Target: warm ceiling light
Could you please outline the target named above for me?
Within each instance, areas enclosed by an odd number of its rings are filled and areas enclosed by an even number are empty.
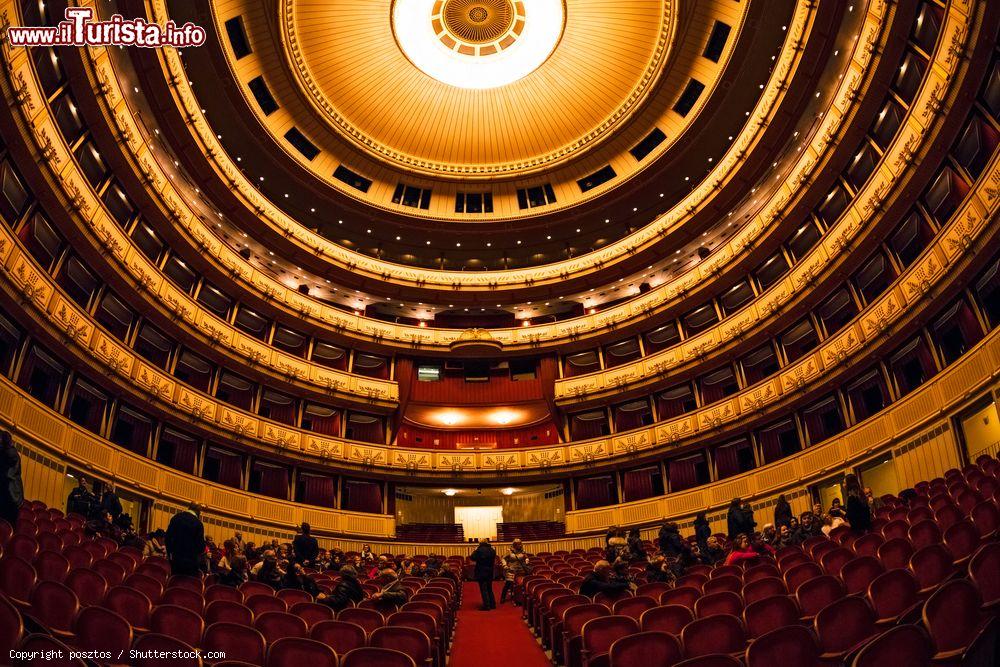
[[[506,425],[510,423],[514,420],[515,415],[513,413],[504,411],[506,412],[500,412],[495,415],[494,420],[498,423],[502,425]]]
[[[441,419],[443,423],[449,426],[454,426],[458,421],[458,415],[451,413],[447,413],[442,415]]]
[[[392,22],[395,38],[406,57],[424,73],[445,84],[468,89],[488,89],[510,84],[530,74],[546,61],[557,45],[563,32],[565,17],[563,0],[444,0],[395,0],[392,12]]]
[[[502,490],[502,493],[507,496],[513,495],[515,490],[509,487]]]
[[[450,497],[456,495],[457,491],[454,489],[450,489],[450,488],[443,491],[445,495]]]

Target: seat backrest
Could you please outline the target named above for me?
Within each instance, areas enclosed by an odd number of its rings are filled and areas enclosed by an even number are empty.
[[[890,521],[883,527],[881,532],[883,537],[887,541],[897,538],[906,538],[909,528],[908,522],[904,519],[895,519]]]
[[[897,568],[888,571],[873,579],[867,590],[868,600],[875,612],[878,619],[884,619],[895,618],[913,606],[918,601],[919,585],[916,579],[908,569]]]
[[[743,611],[743,617],[748,636],[753,637],[758,637],[790,624],[795,624],[799,622],[800,613],[795,601],[788,595],[777,595],[756,601],[746,606]]]
[[[621,637],[612,644],[609,651],[609,659],[610,667],[648,667],[652,665],[672,665],[680,660],[682,653],[680,642],[674,635],[657,631],[644,631]]]
[[[37,579],[34,567],[27,561],[15,555],[5,555],[0,561],[0,592],[15,600],[27,601],[31,591]]]
[[[914,552],[910,559],[910,569],[915,576],[922,589],[928,589],[944,581],[954,570],[954,560],[952,555],[942,544],[932,544]]]
[[[841,578],[844,582],[848,594],[864,593],[871,581],[884,572],[882,564],[874,556],[859,556],[845,563],[840,572]]]
[[[84,567],[89,567],[93,561],[92,555],[85,549],[76,545],[65,547],[62,553],[66,557],[70,564],[71,568]]]
[[[21,533],[17,533],[8,540],[4,548],[6,553],[19,557],[29,562],[32,561],[39,551],[39,546],[35,537]]]
[[[744,585],[741,593],[745,605],[748,605],[759,600],[776,595],[785,595],[787,591],[784,581],[776,576],[761,578]]]
[[[66,644],[51,636],[40,634],[30,634],[24,637],[18,646],[19,651],[37,653],[49,653],[59,651],[64,656],[69,656],[71,650]],[[88,663],[81,659],[64,657],[62,660],[38,661],[39,663],[59,667],[88,667]]]
[[[985,603],[993,604],[1000,600],[1000,543],[990,542],[981,547],[970,560],[968,568],[970,578],[978,588]]]
[[[796,591],[795,596],[800,609],[804,616],[813,616],[826,606],[845,595],[845,591],[842,581],[830,575],[823,575],[804,582]]]
[[[581,630],[583,649],[592,657],[608,653],[612,644],[619,638],[639,632],[639,624],[633,617],[612,615],[593,618],[584,623]]]
[[[825,653],[843,652],[853,647],[873,633],[876,620],[874,612],[863,597],[848,596],[835,601],[820,610],[814,620],[814,628],[821,648]]]
[[[570,638],[581,635],[584,624],[589,620],[603,616],[610,615],[609,609],[604,605],[597,603],[577,605],[566,610],[563,616],[563,629],[566,634]]]
[[[148,628],[149,621],[152,605],[148,597],[138,590],[122,585],[111,587],[105,597],[104,606],[126,618],[136,628]]]
[[[945,583],[929,597],[923,608],[923,626],[929,633],[938,652],[946,652],[966,647],[977,634],[982,618],[981,606],[982,600],[974,584],[965,579],[957,579]]]
[[[116,656],[121,652],[127,652],[132,644],[133,635],[131,626],[126,619],[112,611],[99,606],[92,606],[81,610],[74,621],[73,630],[75,637],[75,645],[82,649],[92,651],[109,651]]]
[[[406,654],[418,665],[423,665],[428,663],[431,656],[431,640],[423,631],[410,627],[389,625],[375,630],[369,637],[369,646],[380,648],[387,648],[396,650]]]
[[[726,614],[739,616],[743,609],[743,602],[739,594],[726,590],[705,594],[696,602],[694,611],[697,618],[702,618],[717,614]]]
[[[937,523],[932,519],[925,519],[912,524],[909,529],[907,536],[914,548],[919,549],[928,545],[940,543],[942,539],[941,529]]]
[[[219,584],[215,584],[207,587],[204,594],[206,604],[216,600],[227,600],[237,602],[242,604],[245,600],[244,593],[239,589]]]
[[[879,533],[873,532],[864,534],[854,541],[851,548],[857,556],[875,556],[879,546],[884,543],[884,539]]]
[[[821,565],[826,573],[834,576],[838,576],[843,566],[855,557],[852,551],[844,547],[837,547],[826,552],[821,559]]]
[[[392,649],[370,647],[361,647],[351,651],[343,656],[340,667],[416,667],[415,661],[406,654]]]
[[[1000,525],[1000,510],[994,502],[987,500],[974,506],[970,513],[970,517],[981,537],[986,538],[995,535]]]
[[[730,574],[713,577],[703,585],[702,592],[708,594],[723,591],[727,591],[737,593],[741,590],[743,583],[741,577],[733,574]]]
[[[288,612],[303,619],[309,628],[319,622],[334,619],[334,613],[331,607],[326,605],[314,602],[301,602],[294,604]]]
[[[753,640],[748,647],[745,654],[746,667],[772,667],[779,664],[796,665],[814,665],[818,663],[819,651],[816,641],[811,632],[803,626],[794,624],[778,628]]]
[[[197,577],[182,575],[172,575],[167,581],[167,588],[178,588],[187,589],[200,595],[204,595],[205,591],[205,585],[203,580]]]
[[[852,667],[884,667],[888,665],[930,665],[934,651],[926,632],[919,626],[903,624],[891,628],[867,643],[857,655],[852,663]]]
[[[781,576],[776,566],[770,563],[763,563],[750,568],[744,573],[742,578],[744,585],[748,584],[761,579]]]
[[[361,626],[354,623],[337,620],[322,620],[313,625],[310,631],[310,638],[321,642],[333,648],[337,654],[342,656],[355,648],[365,646],[367,641],[367,634]]]
[[[974,524],[968,520],[960,520],[951,525],[943,534],[943,543],[952,554],[956,560],[965,559],[975,552],[980,543],[980,535]]]
[[[679,635],[683,627],[694,620],[693,610],[685,605],[674,605],[662,605],[646,611],[640,616],[640,626],[643,631],[658,631],[665,632],[675,635]]]
[[[55,551],[46,550],[38,553],[34,560],[34,565],[37,575],[40,580],[46,580],[63,582],[70,569],[70,563],[62,554]]]
[[[265,583],[253,581],[248,581],[240,585],[239,589],[243,594],[245,599],[250,597],[253,595],[274,595],[274,589]]]
[[[68,586],[75,592],[81,605],[85,607],[100,604],[104,599],[108,589],[108,584],[100,574],[87,568],[74,568],[68,574],[64,582]]]
[[[202,594],[188,588],[172,587],[165,590],[159,600],[159,604],[166,604],[180,606],[195,612],[200,615],[204,612],[204,599]]]
[[[306,591],[293,589],[284,589],[277,592],[276,596],[286,602],[286,604],[290,607],[299,602],[313,602],[313,596]]]
[[[254,626],[264,637],[267,642],[271,643],[285,637],[295,637],[304,638],[308,637],[308,630],[306,622],[302,619],[286,612],[270,611],[255,615]]]
[[[343,621],[354,623],[362,627],[369,634],[377,628],[385,625],[385,619],[381,613],[375,610],[359,608],[345,608],[338,613],[337,619]]]
[[[246,625],[252,625],[254,616],[253,611],[241,603],[223,599],[219,599],[208,603],[204,612],[204,619],[207,624],[211,624],[219,622],[228,622]]]
[[[273,595],[259,594],[249,596],[243,603],[254,612],[255,616],[267,612],[277,611],[280,612],[286,612],[288,607],[285,601]]]
[[[205,624],[200,614],[186,608],[170,604],[161,604],[154,609],[150,617],[149,628],[151,632],[169,636],[193,646],[200,646]]]
[[[887,570],[907,567],[914,550],[912,544],[904,537],[888,539],[877,549],[877,556]]]
[[[333,648],[322,643],[311,639],[291,637],[287,637],[278,640],[268,647],[266,667],[298,667],[304,665],[311,667],[337,667],[337,655]]]
[[[41,581],[36,584],[29,597],[32,615],[46,625],[48,629],[66,632],[71,631],[73,622],[79,609],[79,602],[74,592],[62,583],[51,581]]]
[[[233,623],[219,622],[208,626],[205,631],[202,644],[203,651],[222,651],[228,660],[237,660],[259,665],[263,663],[265,655],[265,639],[255,628]]]
[[[625,598],[614,603],[612,610],[612,614],[628,616],[634,619],[638,620],[645,611],[659,605],[657,600],[649,596],[638,596]]]
[[[701,589],[686,586],[681,586],[667,591],[660,596],[659,605],[681,605],[693,610],[696,601],[701,595]]]
[[[122,583],[126,575],[124,568],[120,565],[104,558],[101,558],[94,561],[90,567],[103,576],[110,586],[116,586]]]
[[[823,575],[823,570],[817,563],[811,562],[807,562],[799,564],[784,572],[783,576],[788,591],[793,593],[805,582]]]
[[[686,657],[697,657],[717,653],[735,653],[743,650],[745,645],[745,633],[742,623],[739,618],[729,615],[716,615],[698,619],[686,625],[680,634]]]
[[[11,601],[4,596],[0,594],[0,655],[10,655],[10,650],[14,648],[20,640],[24,632],[24,624],[20,613]]]

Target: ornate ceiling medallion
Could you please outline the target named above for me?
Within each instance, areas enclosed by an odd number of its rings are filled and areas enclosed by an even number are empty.
[[[563,0],[394,0],[392,15],[393,32],[403,53],[419,69],[436,80],[458,88],[473,89],[497,88],[515,82],[534,71],[546,61],[559,42],[565,26],[565,12]]]

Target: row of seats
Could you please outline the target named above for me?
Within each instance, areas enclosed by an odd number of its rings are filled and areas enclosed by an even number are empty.
[[[312,665],[387,665],[443,667],[453,633],[454,617],[460,602],[460,591],[452,578],[404,578],[400,583],[409,592],[408,601],[399,608],[368,599],[334,614],[333,608],[316,602],[305,590],[276,590],[260,582],[246,582],[237,589],[213,583],[214,577],[171,576],[168,561],[159,557],[144,558],[135,548],[121,547],[107,539],[93,539],[82,534],[82,523],[34,501],[24,506],[15,528],[0,520],[0,632],[0,647],[5,655],[14,646],[26,650],[66,647],[128,656],[130,648],[141,651],[219,652],[227,657],[223,664],[236,660],[245,665],[294,665],[309,659]],[[329,592],[340,577],[334,573],[316,573],[319,589]],[[363,586],[370,594],[379,591],[378,585],[367,581]],[[177,664],[202,664],[195,657]],[[96,664],[117,664],[115,657]]]
[[[409,524],[398,524],[396,528],[396,539],[400,541],[431,543],[461,543],[465,542],[464,529],[461,524],[443,524],[411,523]]]
[[[504,542],[519,539],[526,541],[540,541],[558,539],[565,536],[565,524],[561,522],[549,521],[530,521],[528,522],[506,522],[497,524],[498,540]]]
[[[527,622],[555,663],[575,667],[594,666],[633,667],[655,658],[655,664],[734,664],[761,665],[778,660],[795,664],[876,664],[897,649],[905,661],[890,660],[891,664],[957,664],[991,653],[997,632],[996,614],[1000,608],[1000,500],[996,492],[1000,469],[995,459],[983,458],[976,465],[917,486],[918,495],[908,503],[893,497],[877,512],[874,531],[860,536],[845,527],[779,551],[775,557],[726,566],[693,565],[673,584],[643,583],[645,572],[636,572],[637,590],[612,598],[599,593],[593,600],[579,594],[580,585],[597,554],[584,551],[539,555],[534,573],[519,583]]]

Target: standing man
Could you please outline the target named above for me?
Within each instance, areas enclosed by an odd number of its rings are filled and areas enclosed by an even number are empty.
[[[494,568],[496,560],[496,552],[490,544],[488,539],[482,538],[476,550],[470,555],[470,559],[475,563],[474,573],[473,577],[479,584],[483,606],[482,611],[494,610],[496,606],[493,589]]]
[[[204,534],[204,527],[200,519],[200,508],[197,503],[192,503],[186,510],[175,515],[171,520],[168,526],[165,543],[173,574],[200,577],[200,566],[205,553],[206,545]]]
[[[312,564],[316,561],[319,551],[318,543],[317,539],[311,536],[311,526],[307,523],[303,522],[301,525],[301,533],[293,539],[294,562],[301,564]]]
[[[4,430],[0,435],[0,517],[15,527],[20,508],[24,500],[20,456],[15,446],[10,432]]]
[[[74,513],[86,518],[90,517],[92,509],[95,499],[88,488],[86,480],[83,476],[79,476],[77,486],[70,493],[67,502],[67,513]]]

